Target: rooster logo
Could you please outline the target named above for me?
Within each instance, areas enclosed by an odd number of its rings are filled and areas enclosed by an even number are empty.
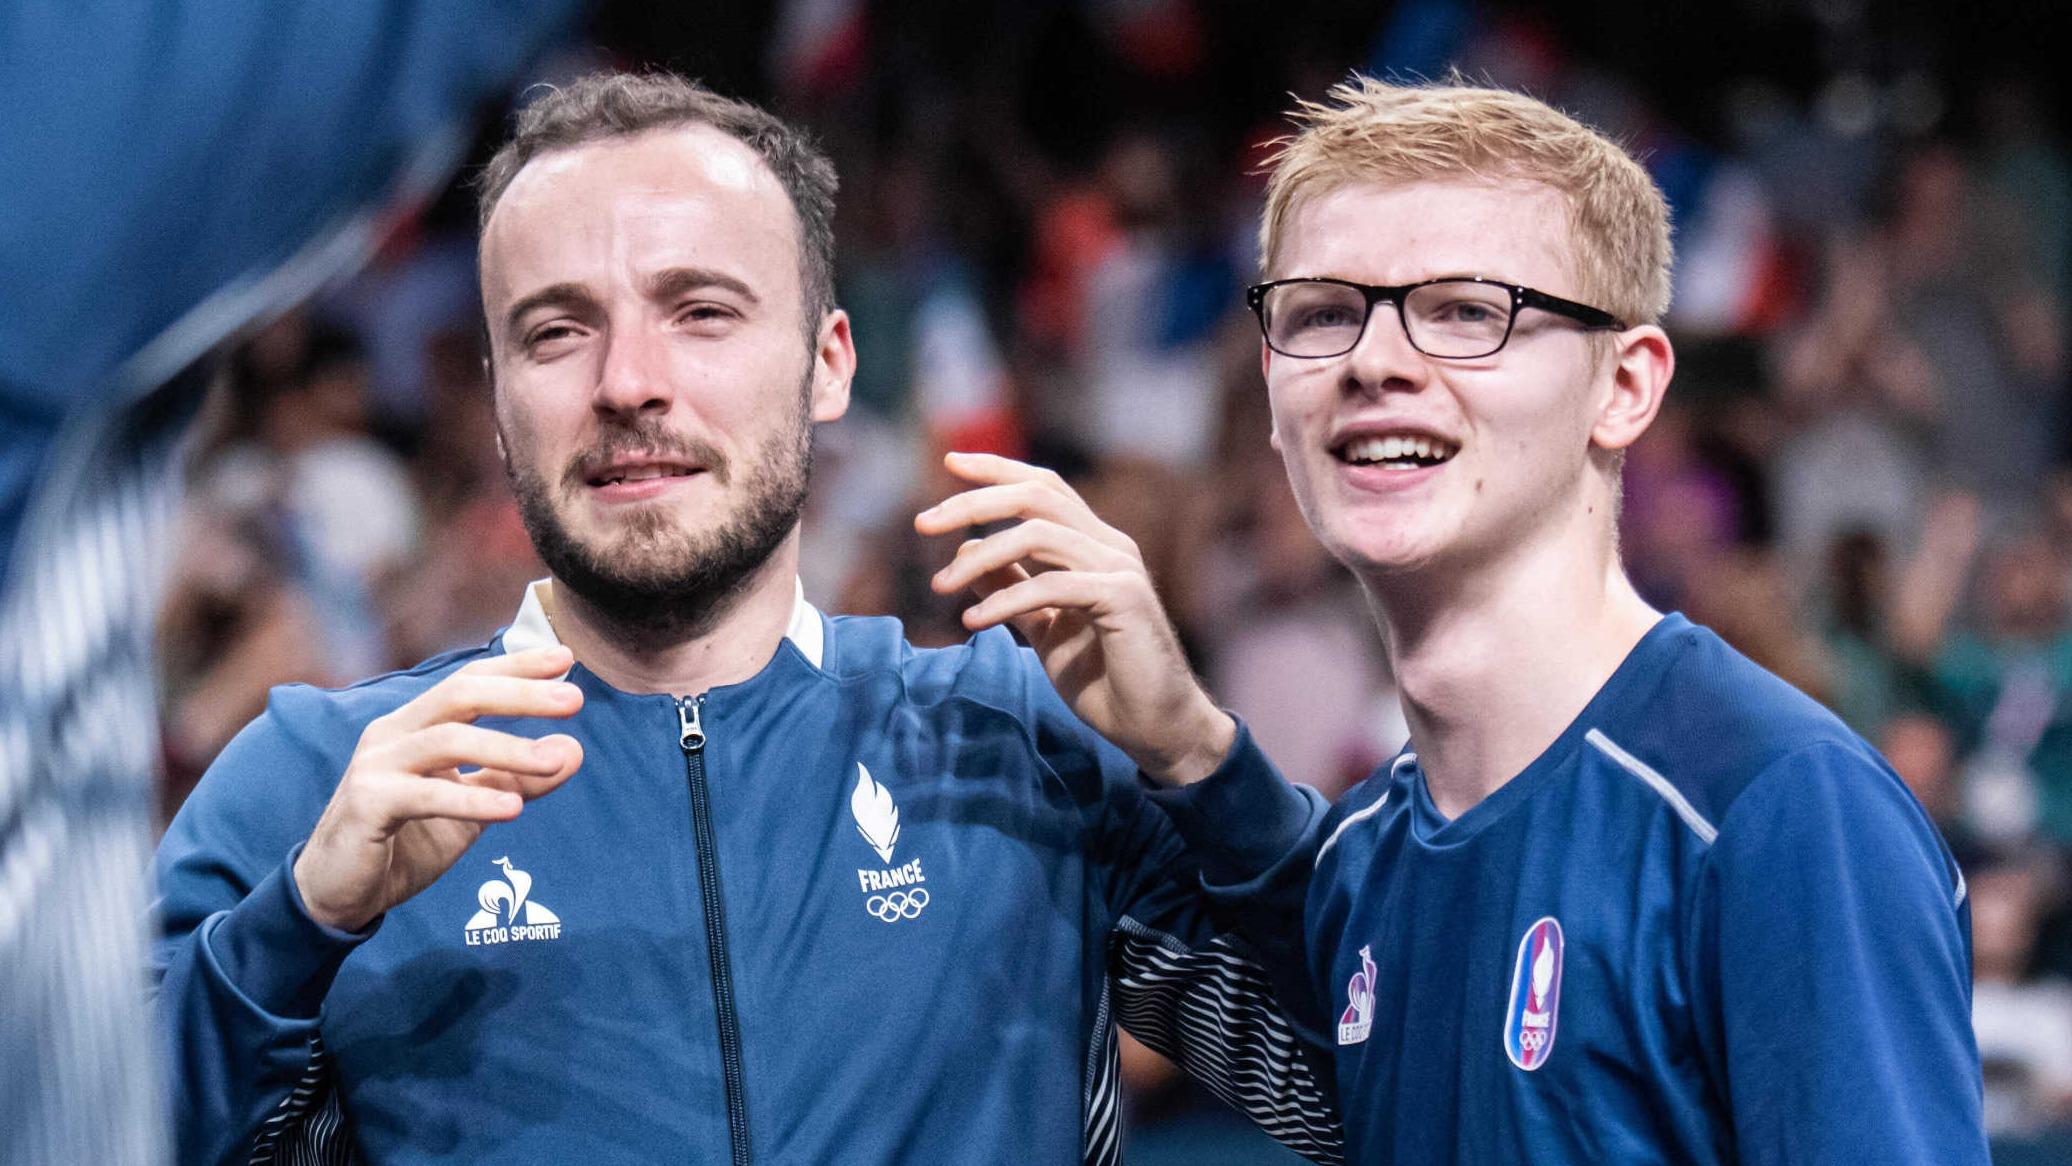
[[[472,931],[516,924],[522,913],[525,925],[537,926],[560,923],[559,917],[549,909],[528,899],[534,881],[529,873],[515,868],[506,855],[492,861],[504,870],[505,878],[485,881],[478,889],[478,904],[481,909],[466,922],[466,930]]]
[[[850,807],[860,835],[877,853],[883,862],[889,865],[900,833],[899,813],[888,791],[873,779],[867,768],[859,762],[857,782],[850,798]]]

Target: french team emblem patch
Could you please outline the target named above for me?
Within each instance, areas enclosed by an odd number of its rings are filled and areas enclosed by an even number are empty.
[[[1348,1003],[1337,1025],[1337,1043],[1342,1046],[1365,1042],[1370,1035],[1373,1019],[1376,973],[1376,967],[1371,958],[1371,946],[1363,946],[1359,951],[1361,970],[1351,977],[1347,986]]]
[[[1503,1034],[1505,1053],[1520,1070],[1533,1071],[1542,1066],[1550,1056],[1556,1035],[1563,969],[1564,939],[1560,923],[1549,915],[1532,924],[1520,941],[1512,978]]]

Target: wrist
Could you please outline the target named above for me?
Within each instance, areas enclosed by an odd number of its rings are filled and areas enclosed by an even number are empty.
[[[305,846],[290,869],[290,879],[295,900],[309,919],[323,928],[343,933],[358,933],[364,930],[377,913],[354,914],[336,910],[329,906],[320,895],[312,895],[306,868],[311,861],[309,848]]]
[[[1174,732],[1176,747],[1154,756],[1137,759],[1145,775],[1164,786],[1186,786],[1202,780],[1219,769],[1236,743],[1237,727],[1234,717],[1212,704],[1203,693],[1196,708],[1183,722],[1186,728]]]

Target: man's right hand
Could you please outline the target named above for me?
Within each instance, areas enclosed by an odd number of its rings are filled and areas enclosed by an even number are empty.
[[[526,802],[552,791],[577,770],[584,754],[576,739],[558,733],[535,740],[473,725],[479,717],[569,717],[583,706],[582,691],[561,679],[574,661],[566,646],[557,645],[485,659],[465,666],[403,706],[367,725],[339,784],[294,867],[295,884],[312,919],[343,931],[358,931],[388,909],[414,896],[455,864],[488,823],[515,819]]]

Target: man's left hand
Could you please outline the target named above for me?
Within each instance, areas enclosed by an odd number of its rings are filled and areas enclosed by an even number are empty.
[[[1216,706],[1191,672],[1134,541],[1098,518],[1077,493],[1051,470],[988,454],[950,453],[944,463],[951,473],[975,486],[917,515],[916,531],[933,536],[1005,521],[1014,525],[962,544],[953,561],[931,578],[934,591],[946,595],[970,588],[979,598],[961,617],[973,632],[1004,623],[1012,624],[1034,648],[1058,691],[1081,719],[1128,754],[1149,777],[1170,784],[1185,784],[1208,776],[1223,761],[1235,738],[1235,721]]]

